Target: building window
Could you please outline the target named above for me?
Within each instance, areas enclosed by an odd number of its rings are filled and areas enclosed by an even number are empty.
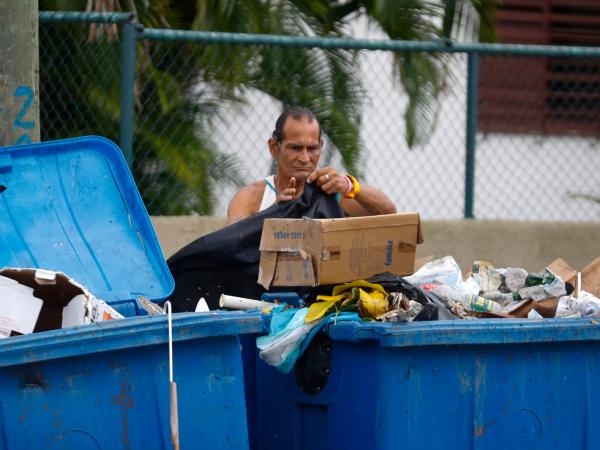
[[[478,127],[481,132],[488,132],[592,135],[600,136],[600,58],[560,58],[501,56],[487,55],[480,58],[480,70]],[[496,27],[499,42],[506,43],[591,46],[600,46],[600,0],[502,0],[497,2]]]

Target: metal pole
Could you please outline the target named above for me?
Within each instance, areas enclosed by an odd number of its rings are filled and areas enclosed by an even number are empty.
[[[479,53],[473,52],[468,54],[468,65],[467,70],[468,74],[467,85],[467,105],[466,136],[466,157],[465,180],[465,195],[464,218],[469,219],[474,217],[473,211],[474,195],[475,157],[476,145],[478,98],[479,68]]]
[[[410,41],[382,39],[326,38],[320,37],[234,33],[150,28],[143,31],[143,39],[183,42],[196,42],[247,45],[272,45],[289,47],[357,49],[414,52],[474,53],[483,54],[506,54],[526,56],[583,57],[596,58],[600,56],[600,47],[565,46],[553,45],[549,46],[541,45],[507,44],[473,43],[457,43],[447,39],[427,41]]]
[[[68,11],[41,11],[39,14],[39,19],[40,23],[115,23],[121,23],[130,22],[135,20],[135,14],[130,12],[123,13],[113,12],[90,12]]]
[[[39,55],[38,0],[3,0],[2,12],[0,16],[0,146],[31,143],[40,141],[39,104]]]
[[[133,142],[134,120],[134,91],[135,77],[136,55],[136,28],[137,24],[130,22],[125,22],[123,26],[122,57],[121,78],[121,108],[120,131],[120,146],[130,168],[132,167],[133,159]]]

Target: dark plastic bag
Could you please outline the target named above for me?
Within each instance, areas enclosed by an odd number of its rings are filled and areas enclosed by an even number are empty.
[[[410,300],[416,301],[424,306],[417,316],[414,319],[414,321],[446,320],[454,320],[458,318],[450,312],[445,301],[434,294],[426,291],[410,283],[400,276],[386,272],[369,277],[368,282],[380,284],[388,292],[399,292],[403,294]]]
[[[203,296],[210,309],[217,309],[220,295],[225,294],[258,299],[266,290],[257,283],[260,254],[259,248],[264,218],[333,218],[342,217],[343,213],[335,195],[327,195],[314,184],[306,184],[302,195],[293,201],[275,204],[264,211],[200,238],[184,247],[168,259],[167,263],[175,280],[175,289],[171,299],[174,311],[193,311],[199,299]],[[290,288],[280,287],[273,290],[286,291]]]

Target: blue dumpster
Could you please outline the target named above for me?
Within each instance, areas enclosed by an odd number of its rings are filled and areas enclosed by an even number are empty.
[[[145,208],[120,150],[110,141],[95,136],[0,149],[0,267],[40,268],[67,273],[97,297],[106,301],[126,316],[141,316],[0,339],[0,449],[171,449],[169,426],[169,372],[167,320],[165,316],[142,316],[141,296],[160,303],[173,291],[173,283]],[[175,314],[173,320],[174,380],[178,385],[180,442],[183,449],[245,449],[248,445],[243,374],[239,337],[247,333],[254,334],[261,330],[260,314],[233,313]]]
[[[600,389],[600,327],[597,319],[573,319],[515,320],[490,320],[424,322],[407,324],[338,322],[313,345],[309,360],[288,375],[284,375],[261,361],[256,364],[256,447],[260,450],[274,449],[317,450],[368,449],[372,450],[465,448],[486,449],[600,449],[600,436],[593,431],[600,415],[600,404],[594,400],[596,389]]]
[[[167,318],[163,316],[144,316],[8,338],[0,341],[0,447],[4,449],[171,449],[169,425],[169,372]],[[243,449],[248,447],[243,375],[238,335],[259,332],[261,319],[253,314],[231,312],[214,314],[174,314],[173,319],[174,380],[178,388],[179,430],[181,449]]]

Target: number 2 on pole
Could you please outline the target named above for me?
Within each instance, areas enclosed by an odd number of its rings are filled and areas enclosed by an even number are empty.
[[[33,90],[27,86],[19,86],[15,91],[15,97],[25,97],[22,105],[13,123],[13,128],[32,129],[35,125],[34,121],[28,121],[24,119],[33,101]],[[26,134],[22,134],[15,144],[22,144],[31,143],[31,138]]]

